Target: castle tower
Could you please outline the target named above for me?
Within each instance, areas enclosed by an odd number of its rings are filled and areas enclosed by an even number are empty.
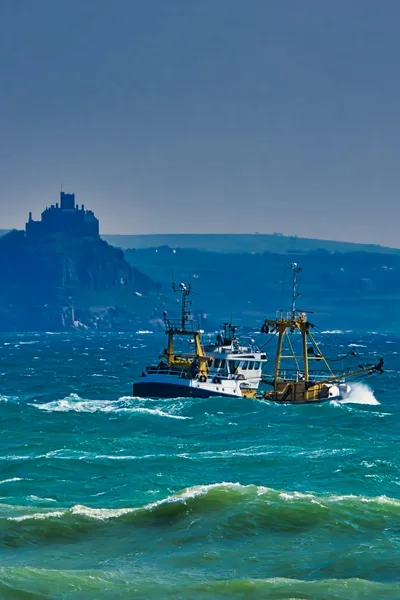
[[[65,193],[61,191],[60,194],[60,206],[61,210],[74,210],[75,208],[75,194],[71,194]]]

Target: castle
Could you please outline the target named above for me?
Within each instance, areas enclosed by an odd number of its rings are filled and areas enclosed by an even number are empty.
[[[65,233],[75,237],[99,237],[99,222],[92,211],[85,209],[83,204],[80,209],[75,203],[75,194],[69,194],[60,191],[60,204],[57,203],[48,207],[42,212],[40,221],[36,221],[32,219],[32,214],[30,211],[28,221],[25,228],[25,235],[31,237],[41,237],[48,234]]]

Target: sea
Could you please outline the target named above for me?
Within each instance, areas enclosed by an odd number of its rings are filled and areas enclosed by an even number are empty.
[[[390,333],[330,332],[344,350],[354,343],[373,360],[384,357],[385,372],[355,383],[344,402],[332,401],[318,405],[282,406],[259,400],[240,399],[141,399],[132,396],[132,381],[165,345],[165,335],[141,330],[135,333],[0,334],[0,598],[9,600],[230,599],[375,600],[400,598],[400,391],[400,337]]]

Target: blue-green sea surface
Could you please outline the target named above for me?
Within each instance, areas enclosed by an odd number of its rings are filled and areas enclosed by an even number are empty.
[[[217,399],[142,400],[131,396],[131,382],[164,345],[162,334],[36,334],[0,336],[0,407],[2,422],[0,444],[0,599],[208,599],[224,598],[251,599],[370,600],[400,598],[400,499],[399,424],[400,338],[390,335],[358,334],[355,341],[374,357],[385,356],[385,373],[355,385],[346,401],[310,406],[279,406],[257,400]],[[344,334],[336,336],[345,349],[351,340]]]

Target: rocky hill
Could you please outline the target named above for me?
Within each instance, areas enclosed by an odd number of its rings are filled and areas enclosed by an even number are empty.
[[[143,318],[149,319],[149,309],[143,298],[148,294],[157,294],[159,285],[126,261],[121,250],[110,245],[100,238],[74,238],[61,234],[55,234],[35,239],[28,238],[23,231],[12,231],[0,238],[0,331],[52,330],[57,331],[71,328],[130,329],[139,326]]]

